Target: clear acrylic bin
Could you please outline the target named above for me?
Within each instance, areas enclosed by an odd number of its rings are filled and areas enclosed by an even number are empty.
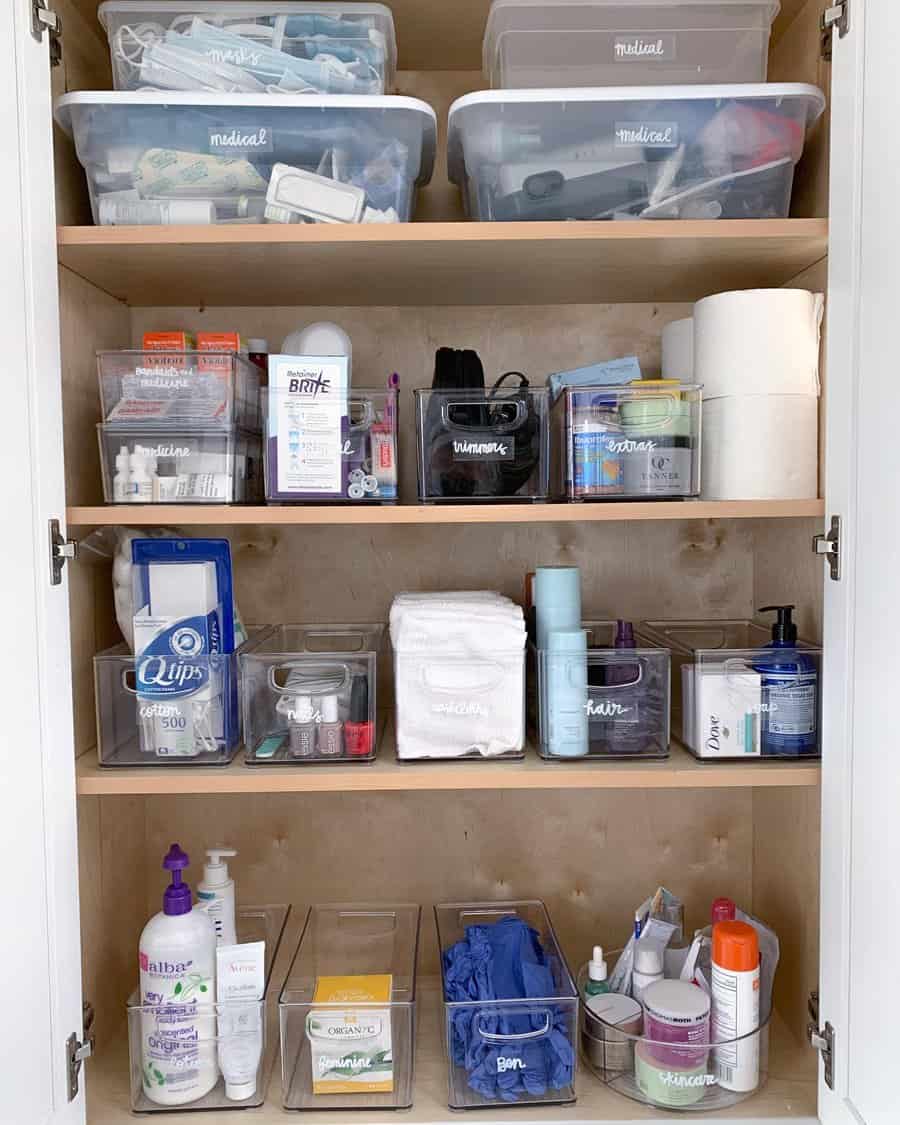
[[[766,81],[770,27],[780,7],[778,0],[589,0],[585,3],[545,0],[492,0],[483,46],[483,71],[493,89],[521,88],[683,85],[701,83],[760,83]]]
[[[326,407],[311,395],[278,391],[270,387],[268,394],[266,493],[268,503],[397,503],[398,492],[397,429],[397,392],[355,388]]]
[[[441,390],[414,390],[418,449],[417,470],[419,499],[423,502],[522,501],[545,501],[549,494],[549,392],[544,389],[502,388],[495,391]]]
[[[700,760],[722,760],[815,758],[821,756],[821,648],[799,640],[796,647],[770,648],[771,630],[746,620],[723,621],[650,621],[640,623],[641,637],[654,643],[667,644],[671,651],[676,679],[674,722],[684,745]]]
[[[575,1083],[578,994],[545,907],[540,901],[439,904],[434,909],[441,960],[443,1009],[442,1036],[448,1067],[448,1106],[453,1109],[566,1104],[575,1102]],[[527,955],[534,958],[527,987],[532,994],[522,999],[523,986],[516,988],[516,996],[499,996],[490,1000],[473,1000],[472,979],[479,966],[473,965],[468,929],[475,926],[475,947],[482,949],[490,938],[484,927],[509,926],[517,918],[532,929]],[[458,958],[447,952],[463,942]]]
[[[100,423],[98,428],[105,503],[221,504],[260,503],[263,497],[262,440],[261,434],[233,427],[175,427],[165,424],[142,425],[117,423]],[[136,453],[142,454],[138,476],[133,472],[132,457]]]
[[[243,649],[239,657],[246,761],[250,765],[374,762],[377,752],[378,730],[376,699],[377,662],[383,639],[383,625],[283,625],[272,628]]]
[[[698,385],[646,380],[646,386],[636,383],[621,387],[566,388],[553,406],[554,438],[554,479],[568,500],[638,500],[686,498],[700,495],[701,389]]]
[[[114,89],[129,91],[152,89],[246,92],[380,94],[392,91],[396,66],[396,39],[391,9],[379,3],[294,2],[283,0],[103,0],[96,13],[109,38]]]
[[[265,990],[263,998],[256,1003],[238,1002],[143,1005],[138,989],[131,995],[127,1005],[131,1107],[134,1112],[222,1111],[253,1108],[263,1105],[277,1053],[278,1036],[273,1000],[271,975],[290,910],[285,904],[255,907],[239,907],[236,912],[236,929],[239,943],[265,941]],[[204,1095],[186,1103],[164,1104],[147,1091],[165,1091],[163,1076],[154,1059],[144,1056],[149,1036],[161,1046],[172,1065],[182,1071],[212,1065],[218,1073],[215,1085]],[[240,1102],[226,1097],[224,1080],[218,1062],[220,1048],[228,1049],[230,1045],[259,1052],[255,1092]],[[237,1014],[249,1028],[235,1033],[230,1030]],[[146,1053],[156,1053],[151,1045]]]
[[[259,412],[259,368],[241,355],[234,353],[117,350],[97,352],[97,358],[102,417],[106,423],[122,425],[163,425],[175,428],[197,426],[234,426],[255,431],[261,428]]]
[[[468,216],[481,221],[512,220],[786,218],[789,214],[794,168],[802,155],[806,130],[825,110],[825,96],[814,86],[795,84],[628,87],[556,90],[491,91],[468,94],[452,104],[449,115],[448,178],[460,186]]]
[[[365,1113],[376,1110],[409,1108],[413,1104],[416,1018],[416,970],[420,908],[410,904],[337,904],[313,906],[279,1000],[283,1097],[285,1109],[350,1109]],[[360,996],[379,996],[378,1000],[360,1000]]]
[[[410,221],[417,187],[430,181],[434,161],[436,118],[430,106],[416,99],[396,96],[198,93],[141,91],[136,93],[80,92],[63,95],[55,103],[55,120],[74,140],[78,158],[86,172],[94,222],[100,225],[206,225],[214,223],[370,222]]]
[[[688,1113],[728,1109],[757,1093],[766,1084],[769,1068],[769,1012],[763,1012],[759,1028],[736,1039],[711,1041],[711,1035],[701,1033],[688,1044],[631,1033],[595,1014],[583,1003],[581,1007],[580,1026],[582,1059],[593,1075],[615,1092],[647,1106]],[[579,994],[583,996],[588,977],[587,966],[583,966],[578,976]]]
[[[403,761],[461,759],[476,761],[524,758],[525,749],[525,651],[468,653],[418,652],[398,652],[394,649],[395,730],[397,759]]]
[[[158,656],[137,661],[125,642],[94,656],[94,670],[98,758],[100,766],[194,766],[227,765],[234,757],[240,744],[240,715],[238,695],[238,654],[222,654],[189,658],[192,675],[186,689],[178,667]]]
[[[585,622],[582,627],[588,631],[588,653],[536,650],[540,757],[555,761],[663,759],[669,756],[670,660],[669,650],[657,648],[614,649],[616,622]]]

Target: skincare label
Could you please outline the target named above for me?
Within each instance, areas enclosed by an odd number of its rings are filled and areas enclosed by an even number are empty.
[[[341,496],[344,488],[344,445],[348,432],[348,363],[346,357],[317,357],[269,356],[269,440],[275,444],[275,484],[278,495],[305,494]]]
[[[306,1019],[306,1030],[309,1041],[314,1094],[391,1092],[393,1088],[393,1069],[390,1004],[393,977],[384,975],[318,977],[313,1002],[324,1007],[313,1007]]]

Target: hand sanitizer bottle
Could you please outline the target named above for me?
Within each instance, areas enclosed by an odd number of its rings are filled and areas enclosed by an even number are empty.
[[[593,956],[588,966],[588,980],[585,986],[585,996],[589,997],[610,992],[607,976],[607,964],[603,956],[603,948],[597,945],[593,950]]]

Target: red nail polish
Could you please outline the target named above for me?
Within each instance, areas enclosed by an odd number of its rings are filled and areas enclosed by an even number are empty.
[[[370,757],[373,753],[374,722],[370,721],[368,699],[368,680],[365,674],[352,676],[350,705],[348,721],[344,725],[345,750],[349,757]]]

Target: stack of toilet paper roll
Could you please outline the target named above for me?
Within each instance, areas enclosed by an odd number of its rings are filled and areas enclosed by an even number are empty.
[[[819,346],[824,297],[804,290],[775,289],[726,292],[703,299],[695,304],[691,333],[688,321],[673,322],[663,332],[663,377],[689,378],[703,386],[701,494],[704,499],[814,499],[818,493],[818,442]]]

